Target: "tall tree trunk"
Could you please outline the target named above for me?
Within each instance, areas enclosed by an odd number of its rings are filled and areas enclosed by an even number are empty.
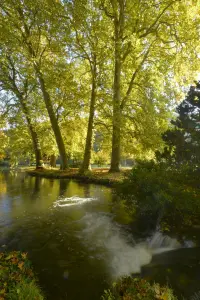
[[[53,168],[57,167],[56,166],[56,158],[55,154],[52,154],[50,157],[50,166]]]
[[[84,173],[85,171],[89,170],[91,157],[92,140],[93,134],[93,128],[94,118],[96,99],[96,81],[97,73],[96,56],[94,56],[94,63],[92,73],[92,88],[91,93],[90,108],[88,124],[86,141],[84,155],[84,157],[82,165],[79,171],[80,173]]]
[[[32,139],[34,149],[35,153],[36,161],[36,169],[42,167],[42,156],[41,149],[37,133],[36,132],[34,129],[33,125],[28,123],[28,118],[26,117],[29,129]]]
[[[119,24],[117,20],[115,20],[115,61],[114,78],[113,99],[113,117],[112,121],[113,125],[112,142],[112,146],[111,163],[110,172],[118,172],[120,171],[119,167],[120,161],[120,142],[121,120],[121,106],[120,108],[121,100],[121,69],[122,65],[121,58],[121,44],[119,28]]]
[[[52,103],[50,97],[50,96],[45,86],[45,82],[44,81],[43,76],[36,64],[34,66],[40,85],[41,90],[43,94],[43,98],[47,109],[51,124],[56,140],[60,156],[61,162],[61,169],[65,169],[68,168],[68,164],[66,152],[64,142],[61,133],[55,113],[53,109]]]
[[[23,112],[26,118],[26,119],[31,136],[34,150],[35,154],[36,162],[36,169],[42,167],[42,158],[41,149],[38,136],[32,123],[32,121],[26,104],[25,100],[24,100],[22,95],[18,95],[22,109]]]

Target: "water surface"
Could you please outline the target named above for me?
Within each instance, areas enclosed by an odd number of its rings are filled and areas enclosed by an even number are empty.
[[[160,255],[165,255],[169,256],[166,251],[180,249],[183,245],[174,238],[164,236],[153,227],[148,232],[147,237],[134,228],[139,223],[134,221],[134,215],[131,216],[127,209],[110,188],[103,187],[99,185],[83,184],[68,180],[48,179],[28,176],[23,173],[0,173],[0,245],[2,249],[27,251],[48,299],[68,299],[72,300],[85,299],[91,300],[100,299],[104,289],[114,280],[120,276],[125,275],[142,273],[143,275],[152,279],[156,278],[158,267],[163,268],[163,261]],[[166,279],[166,273],[169,278],[171,273],[162,269],[161,281]],[[148,226],[148,220],[140,219]],[[182,294],[185,289],[177,287]],[[173,261],[172,266],[176,265],[178,261]]]

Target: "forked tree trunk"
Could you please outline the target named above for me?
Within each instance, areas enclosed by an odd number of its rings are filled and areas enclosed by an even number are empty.
[[[51,124],[55,137],[59,152],[61,160],[61,169],[65,169],[68,168],[68,164],[66,152],[64,142],[61,133],[55,113],[53,109],[52,103],[50,97],[50,96],[46,88],[44,80],[42,74],[37,66],[38,65],[34,65],[35,69],[40,85],[41,90],[43,95],[43,97],[46,107],[50,120]]]

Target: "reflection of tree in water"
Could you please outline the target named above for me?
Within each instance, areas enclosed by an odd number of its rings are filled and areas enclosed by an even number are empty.
[[[35,199],[38,195],[40,191],[41,182],[41,178],[39,177],[35,177],[34,180],[35,178],[34,182],[33,191],[31,195],[31,199]]]
[[[84,194],[85,198],[90,198],[91,196],[91,188],[89,184],[86,184],[84,187]]]
[[[8,171],[4,171],[0,173],[0,177],[1,175],[0,179],[1,181],[1,177],[3,179],[4,177],[5,181],[7,181],[9,174],[9,172]]]
[[[0,196],[4,196],[2,195],[6,194],[7,188],[6,181],[4,179],[2,174],[0,174]]]
[[[65,193],[69,184],[69,180],[61,179],[60,180],[60,187],[59,196],[64,196]]]
[[[52,189],[54,185],[54,179],[49,179],[49,185]]]

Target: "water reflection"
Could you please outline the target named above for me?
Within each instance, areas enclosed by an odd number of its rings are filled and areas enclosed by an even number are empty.
[[[93,259],[90,251],[77,234],[82,231],[84,225],[80,222],[88,212],[96,212],[100,211],[111,212],[112,190],[103,187],[92,185],[83,185],[67,180],[50,180],[42,178],[35,178],[27,176],[22,173],[11,173],[10,175],[6,174],[1,174],[0,183],[4,185],[6,192],[0,197],[0,206],[1,210],[0,219],[1,239],[2,243],[7,245],[7,249],[12,249],[28,251],[31,258],[49,299],[61,299],[66,298],[66,293],[69,299],[99,299],[110,278],[106,263],[103,259],[99,261],[98,252]],[[85,201],[84,205],[64,207],[59,207],[54,204],[60,201],[65,201],[66,198],[79,199],[96,199],[93,204]],[[90,287],[92,282],[93,288]]]
[[[65,192],[66,192],[70,181],[68,180],[60,180],[60,189],[59,194],[60,198],[62,195],[64,198]]]

